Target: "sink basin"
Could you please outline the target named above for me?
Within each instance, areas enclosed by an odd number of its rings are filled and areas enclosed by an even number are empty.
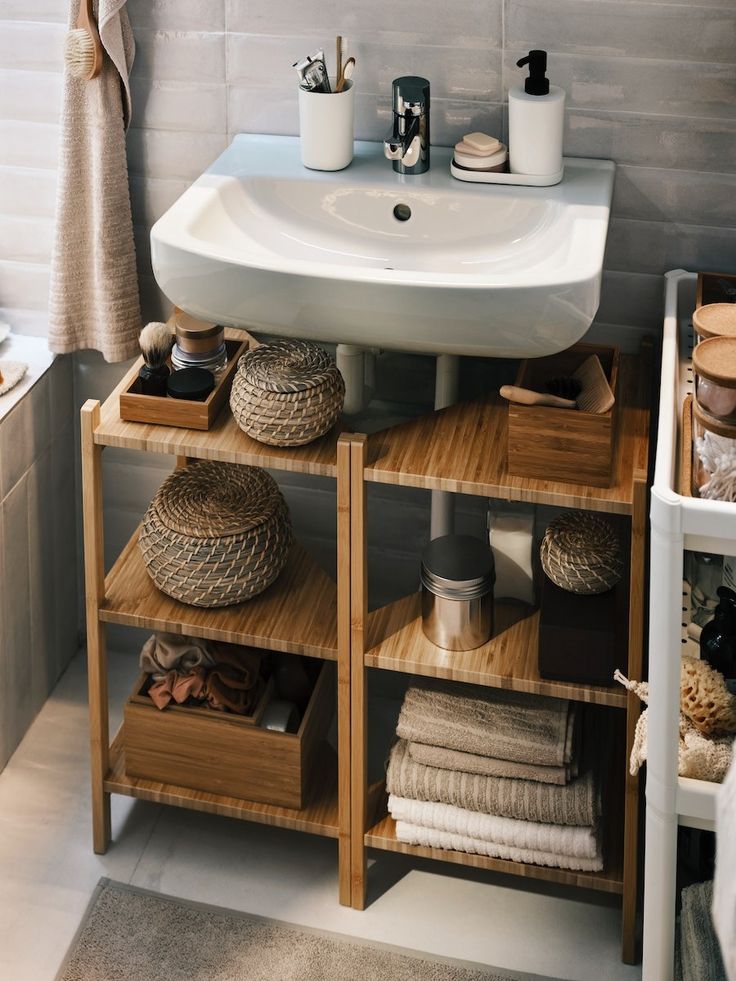
[[[151,232],[153,270],[160,287],[171,301],[193,315],[221,324],[322,341],[410,351],[516,358],[543,356],[568,347],[584,335],[597,311],[615,165],[610,161],[566,159],[563,182],[550,188],[471,184],[455,181],[448,172],[452,150],[433,146],[430,172],[406,178],[394,173],[379,143],[357,142],[354,164],[338,173],[311,172],[301,165],[297,138],[241,135],[156,223]]]

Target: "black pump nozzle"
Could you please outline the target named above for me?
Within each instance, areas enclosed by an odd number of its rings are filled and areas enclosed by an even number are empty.
[[[546,77],[547,63],[547,51],[539,49],[532,49],[527,56],[517,61],[517,66],[522,67],[528,64],[529,68],[529,75],[525,81],[525,92],[532,95],[541,96],[549,94],[549,81]]]

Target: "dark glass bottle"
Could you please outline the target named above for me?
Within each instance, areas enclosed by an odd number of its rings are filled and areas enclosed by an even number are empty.
[[[729,688],[733,689],[736,682],[736,593],[727,587],[722,586],[717,589],[719,601],[712,620],[703,628],[700,639],[700,654],[712,667],[721,672],[730,683]]]

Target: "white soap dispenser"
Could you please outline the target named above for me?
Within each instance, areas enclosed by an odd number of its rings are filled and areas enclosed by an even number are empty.
[[[547,63],[547,51],[535,49],[516,63],[518,67],[529,66],[529,75],[523,85],[509,89],[509,160],[511,173],[547,177],[562,176],[562,150],[564,123],[565,91],[561,88],[550,84],[546,77]]]

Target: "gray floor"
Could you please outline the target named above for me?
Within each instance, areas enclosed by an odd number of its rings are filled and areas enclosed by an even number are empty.
[[[83,657],[76,658],[0,778],[0,977],[12,981],[52,981],[101,875],[175,896],[449,957],[573,981],[635,981],[641,971],[621,965],[619,958],[619,912],[602,896],[590,896],[590,903],[554,894],[552,890],[430,863],[417,866],[399,856],[379,855],[371,867],[372,903],[362,914],[337,905],[336,844],[325,839],[113,797],[113,843],[106,856],[94,856],[90,843],[86,697]],[[120,707],[135,674],[135,661],[129,656],[112,656],[111,661],[112,724],[117,726]]]

